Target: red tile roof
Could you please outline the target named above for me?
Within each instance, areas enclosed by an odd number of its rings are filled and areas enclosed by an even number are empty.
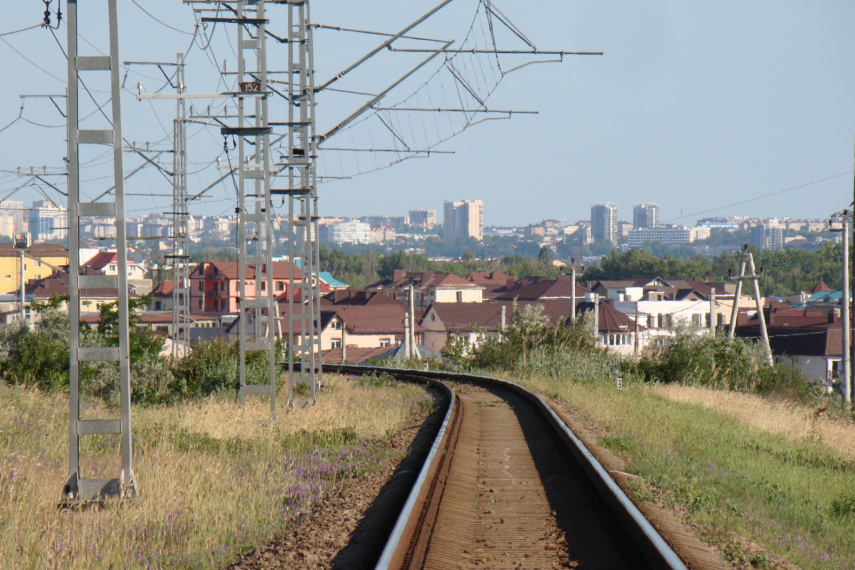
[[[433,310],[446,331],[472,332],[476,330],[495,331],[500,327],[502,306],[505,306],[506,326],[510,325],[514,311],[514,303],[502,301],[478,303],[431,303],[422,320],[430,318]],[[600,332],[635,332],[635,322],[606,302],[600,304],[599,321]],[[548,318],[550,324],[565,321],[569,318],[569,303],[565,301],[524,301],[515,303],[518,310],[531,305],[539,305],[543,307],[542,315]],[[577,313],[587,307],[592,309],[592,303],[585,303],[581,297],[577,302]]]
[[[834,290],[827,285],[821,280],[810,290],[806,292],[810,294],[815,294],[821,292],[829,292]]]
[[[516,299],[523,301],[534,301],[561,298],[570,299],[570,277],[562,276],[555,280],[542,277],[525,278],[518,281],[504,291],[500,292],[496,299],[500,301],[509,301]],[[575,287],[576,298],[583,298],[590,290],[576,282]]]
[[[150,294],[154,297],[172,297],[173,293],[173,280],[167,279],[157,286]]]
[[[775,355],[840,357],[842,353],[842,321],[835,319],[831,322],[828,317],[814,317],[810,316],[790,317],[775,317],[774,324],[767,325],[767,331],[770,341],[770,347]],[[736,333],[737,337],[757,339],[761,338],[759,323],[755,317],[746,326],[737,326]]]
[[[339,305],[405,305],[399,301],[379,292],[347,289],[342,290],[340,289],[331,292],[321,298],[321,304],[323,307]]]
[[[400,305],[384,305],[370,306],[348,305],[331,307],[329,310],[333,311],[338,318],[344,322],[348,333],[355,334],[403,334],[404,328],[404,318],[407,312],[407,307]],[[417,323],[415,331],[419,332],[423,329]]]
[[[102,270],[111,263],[118,264],[118,257],[117,252],[106,252],[100,252],[96,254],[82,266],[96,270]],[[130,265],[138,265],[137,263],[129,259],[126,261]]]
[[[68,257],[68,251],[66,247],[56,244],[52,244],[36,243],[26,250],[27,254],[37,258],[50,257]],[[0,244],[0,257],[18,257],[20,254],[18,250],[14,248],[14,244],[8,243]]]
[[[208,261],[198,264],[191,272],[191,277],[200,277],[205,269],[216,270],[210,275],[206,272],[205,277],[235,280],[239,279],[239,262]],[[289,262],[281,261],[273,262],[273,279],[289,279]],[[255,265],[248,265],[246,269],[246,279],[255,279]],[[295,279],[302,279],[302,273],[298,267],[294,266],[294,275]]]
[[[365,290],[376,290],[402,288],[406,288],[412,283],[414,287],[418,289],[431,288],[460,288],[471,289],[480,288],[481,286],[456,275],[452,273],[416,272],[409,273],[401,270],[396,270],[391,277],[386,278],[368,286]]]
[[[29,281],[26,286],[25,291],[36,299],[46,299],[56,295],[60,296],[69,294],[69,275],[66,271],[44,279]],[[106,298],[114,298],[118,297],[118,290],[105,288],[103,289],[89,289],[79,289],[81,297]],[[135,298],[139,296],[134,292],[133,287],[129,286],[129,293],[130,297]]]

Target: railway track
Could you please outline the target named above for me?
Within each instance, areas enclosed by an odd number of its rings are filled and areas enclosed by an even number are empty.
[[[325,364],[326,369],[351,374],[386,372],[402,380],[429,382],[446,391],[450,403],[436,437],[385,545],[377,544],[369,565],[381,569],[433,569],[444,570],[478,568],[517,569],[588,568],[686,568],[684,564],[550,406],[536,395],[518,385],[498,379],[459,374]]]

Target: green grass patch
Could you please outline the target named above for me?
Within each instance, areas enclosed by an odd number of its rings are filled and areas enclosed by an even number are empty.
[[[819,439],[798,441],[757,429],[697,405],[676,402],[656,394],[650,386],[635,383],[619,391],[604,383],[577,382],[541,377],[519,380],[524,384],[581,409],[589,419],[609,430],[598,442],[627,459],[627,471],[642,478],[630,491],[641,500],[651,500],[646,484],[658,490],[666,505],[679,505],[689,511],[689,522],[700,527],[702,539],[719,545],[726,560],[759,568],[769,567],[772,554],[806,569],[855,568],[855,465],[824,447]],[[739,537],[759,546],[746,549]]]

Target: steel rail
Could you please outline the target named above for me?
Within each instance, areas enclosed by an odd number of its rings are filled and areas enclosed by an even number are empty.
[[[376,570],[388,570],[396,567],[395,562],[403,559],[412,538],[413,530],[425,506],[423,499],[432,482],[430,475],[436,476],[438,459],[442,459],[450,433],[449,427],[459,406],[455,407],[456,398],[452,389],[442,380],[451,380],[498,385],[517,393],[531,403],[542,415],[580,465],[595,488],[652,567],[675,570],[686,570],[687,566],[613,479],[602,465],[547,402],[535,393],[517,383],[494,377],[448,372],[389,368],[359,365],[325,364],[324,368],[329,371],[354,374],[386,373],[403,380],[423,381],[439,387],[451,395],[450,404],[441,427],[376,566]]]

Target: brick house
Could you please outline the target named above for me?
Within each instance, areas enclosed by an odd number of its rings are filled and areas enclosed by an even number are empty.
[[[193,269],[190,275],[190,311],[195,313],[234,314],[239,312],[239,262],[202,262]],[[279,301],[288,299],[289,262],[273,262],[274,294]],[[255,265],[248,265],[246,269],[246,294],[249,299],[255,299],[257,287]],[[295,280],[302,281],[302,272],[295,265],[294,270]],[[266,280],[262,279],[259,288],[265,297]]]

